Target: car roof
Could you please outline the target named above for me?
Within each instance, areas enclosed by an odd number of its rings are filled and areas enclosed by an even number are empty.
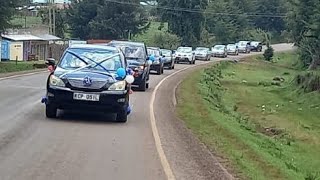
[[[204,47],[196,47],[196,49],[199,48],[204,48],[208,49],[210,48]]]
[[[115,47],[109,46],[100,45],[94,44],[73,44],[72,46],[71,44],[69,48],[72,49],[99,49],[113,51],[119,51],[119,49]]]
[[[120,41],[114,40],[108,43],[109,44],[114,44],[112,43],[117,44],[123,44],[137,46],[144,46],[146,45],[142,42],[138,42],[126,41]]]
[[[217,46],[226,46],[224,45],[220,45],[222,44],[218,45],[214,45]]]
[[[179,47],[177,48],[191,48],[193,47],[183,46],[181,46]]]

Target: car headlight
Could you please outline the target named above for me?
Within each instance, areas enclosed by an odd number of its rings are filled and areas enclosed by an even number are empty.
[[[111,85],[108,89],[109,90],[113,90],[118,91],[125,90],[126,86],[126,82],[124,81],[119,81]]]
[[[49,83],[52,87],[53,86],[65,87],[65,83],[58,77],[54,75],[51,75],[50,78]]]

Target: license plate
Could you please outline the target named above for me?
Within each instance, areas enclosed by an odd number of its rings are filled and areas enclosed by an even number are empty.
[[[97,94],[90,94],[78,93],[74,93],[73,98],[73,99],[77,100],[90,101],[99,101],[100,96]]]

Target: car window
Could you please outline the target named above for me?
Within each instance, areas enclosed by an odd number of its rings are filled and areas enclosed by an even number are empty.
[[[210,50],[207,48],[196,48],[196,50],[194,51],[201,52],[206,52]]]
[[[65,54],[61,60],[58,66],[64,69],[72,69],[81,68],[86,66],[90,64],[92,64],[92,66],[87,68],[95,69],[96,70],[102,70],[115,71],[119,68],[123,67],[123,65],[120,54],[117,55],[117,52],[104,50],[82,49],[69,49]],[[107,60],[105,60],[111,56],[115,56],[111,58]],[[101,66],[95,64],[97,63],[101,63]]]
[[[155,57],[159,57],[160,55],[160,51],[155,49],[147,49],[148,55],[154,55]]]
[[[213,49],[222,50],[226,47],[225,46],[219,45],[218,45],[213,47],[215,48]]]
[[[161,50],[162,54],[166,56],[170,56],[171,55],[171,51],[169,50]]]
[[[179,47],[177,50],[177,52],[188,53],[192,52],[192,48],[188,47]]]

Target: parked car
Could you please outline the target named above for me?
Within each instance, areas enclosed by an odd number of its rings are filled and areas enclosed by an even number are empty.
[[[216,57],[221,57],[226,58],[227,56],[227,46],[223,45],[215,45],[212,49],[213,56]]]
[[[154,56],[154,60],[151,65],[150,67],[150,71],[152,70],[157,72],[158,76],[159,75],[163,74],[164,70],[164,61],[161,53],[160,48],[156,47],[149,47],[147,48],[148,56]]]
[[[254,41],[250,42],[250,45],[251,51],[261,52],[262,50],[262,43],[257,41]]]
[[[180,47],[176,50],[175,57],[175,63],[186,62],[188,62],[190,64],[195,64],[195,54],[192,50],[192,47]]]
[[[164,61],[164,66],[168,67],[170,69],[174,69],[175,67],[174,59],[173,56],[173,52],[171,50],[165,49],[161,49],[161,51]]]
[[[46,96],[43,100],[46,106],[45,111],[46,117],[51,118],[56,118],[58,109],[67,110],[75,110],[89,112],[108,112],[117,114],[116,120],[120,122],[126,122],[129,108],[129,95],[130,85],[134,80],[133,75],[127,75],[127,64],[124,56],[120,49],[113,47],[98,45],[79,44],[77,45],[73,45],[67,48],[59,62],[56,64],[54,59],[48,59],[46,63],[49,66],[54,67],[47,80],[47,91]]]
[[[195,59],[198,60],[204,60],[209,61],[211,57],[211,53],[209,48],[203,47],[197,47],[195,50]]]
[[[238,44],[238,49],[240,53],[250,53],[251,52],[250,41],[239,41]]]
[[[238,55],[239,53],[238,48],[236,44],[228,44],[227,47],[227,51],[228,55]]]
[[[150,67],[152,63],[151,61],[147,61],[149,60],[149,56],[147,54],[147,48],[145,44],[140,42],[120,41],[112,41],[107,44],[109,46],[113,46],[118,47],[122,50],[124,54],[129,67],[130,68],[135,72],[134,75],[135,80],[133,84],[131,85],[138,86],[139,90],[144,91],[148,88],[149,88],[149,79]]]

